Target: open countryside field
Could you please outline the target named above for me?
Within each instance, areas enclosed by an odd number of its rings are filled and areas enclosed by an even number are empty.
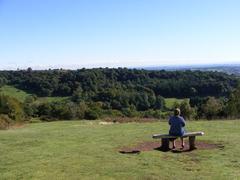
[[[6,85],[0,88],[0,93],[11,97],[15,98],[21,102],[24,102],[27,97],[33,95],[17,88],[16,88],[12,86]],[[63,101],[69,99],[69,97],[38,97],[36,101],[36,103],[49,102],[54,102]]]
[[[240,176],[240,158],[239,154],[240,144],[238,143],[240,138],[240,120],[231,121],[200,121],[188,122],[187,127],[187,131],[204,131],[205,135],[201,137],[197,137],[197,142],[206,142],[214,144],[220,144],[222,148],[206,149],[198,149],[190,152],[174,153],[172,151],[166,152],[162,152],[158,150],[143,151],[138,154],[122,154],[118,151],[123,147],[132,147],[139,143],[146,141],[151,142],[157,142],[160,140],[153,140],[150,136],[154,133],[166,133],[169,127],[166,122],[111,124],[103,125],[99,123],[101,121],[65,121],[46,123],[27,124],[23,127],[0,131],[0,167],[1,179],[238,179]]]
[[[174,107],[173,106],[176,104],[174,103],[179,103],[179,104],[184,101],[187,100],[189,103],[189,98],[177,99],[179,98],[165,98],[165,103],[166,107],[170,109]]]
[[[15,98],[21,102],[25,102],[23,101],[25,100],[27,96],[32,95],[27,93],[26,92],[16,88],[12,86],[6,85],[0,88],[0,93],[5,95],[10,96],[14,98]]]
[[[0,89],[0,93],[10,96],[15,98],[21,102],[25,102],[23,101],[27,98],[26,97],[33,95],[12,86],[6,85],[1,88]],[[45,102],[55,102],[67,100],[71,97],[38,97],[36,103]],[[176,103],[180,103],[184,101],[185,100],[189,101],[189,98],[180,99],[176,98],[165,98],[166,107],[170,109],[173,108],[174,104]]]

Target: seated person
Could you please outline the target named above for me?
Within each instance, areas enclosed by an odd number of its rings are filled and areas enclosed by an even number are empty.
[[[181,109],[177,108],[174,111],[174,116],[172,116],[169,120],[170,129],[169,131],[169,135],[175,136],[179,136],[181,137],[181,141],[182,149],[184,148],[184,144],[183,137],[180,136],[183,136],[185,132],[184,127],[185,126],[185,122],[184,118],[180,116],[180,110]],[[173,144],[173,149],[176,148],[175,141],[175,139],[172,140]]]

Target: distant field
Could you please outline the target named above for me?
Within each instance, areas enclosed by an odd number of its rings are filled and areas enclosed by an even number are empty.
[[[6,85],[1,88],[0,89],[0,93],[13,97],[17,99],[21,102],[25,102],[24,101],[28,95],[29,96],[33,94],[26,93],[25,91],[15,88],[16,87]],[[61,101],[69,99],[69,97],[38,97],[36,101],[36,103],[43,102],[54,102]]]
[[[16,88],[12,86],[5,85],[5,87],[4,85],[1,89],[0,87],[0,93],[13,97],[17,99],[21,102],[24,102],[25,98],[30,95],[32,95],[27,93],[26,92]]]
[[[37,102],[54,102],[63,101],[68,99],[71,97],[39,97],[37,100]]]
[[[225,147],[220,149],[196,150],[189,152],[182,153],[162,152],[157,150],[143,151],[139,154],[121,154],[117,151],[124,146],[133,146],[138,143],[143,141],[160,142],[157,140],[152,140],[151,135],[154,133],[165,133],[169,130],[166,122],[148,123],[137,123],[115,124],[102,125],[97,121],[64,121],[45,123],[28,124],[24,127],[5,131],[0,131],[0,179],[105,179],[190,179],[238,179],[240,176],[240,158],[239,154],[240,144],[238,143],[240,138],[240,120],[231,121],[202,121],[188,122],[187,127],[188,131],[196,131],[201,130],[205,132],[205,135],[197,138],[197,141],[209,142],[221,145]]]
[[[189,99],[187,98],[183,99],[171,98],[165,98],[166,107],[168,108],[172,108],[173,106],[176,102],[179,103],[180,103],[185,100],[189,101]]]

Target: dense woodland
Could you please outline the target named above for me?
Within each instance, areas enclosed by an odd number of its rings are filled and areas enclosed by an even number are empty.
[[[158,71],[121,68],[115,69],[107,68],[68,70],[51,70],[33,71],[30,67],[26,70],[12,71],[0,71],[0,86],[7,84],[33,94],[26,99],[24,103],[16,102],[18,100],[1,95],[0,100],[0,114],[7,114],[10,119],[21,119],[24,117],[38,117],[49,120],[60,119],[94,119],[105,116],[149,117],[162,118],[166,118],[171,110],[166,108],[164,98],[172,97],[177,98],[190,98],[190,101],[183,102],[175,105],[181,108],[185,117],[194,119],[199,118],[225,118],[229,116],[233,117],[237,117],[238,108],[235,104],[239,103],[237,99],[239,91],[238,86],[238,77],[219,72],[185,71],[168,71],[162,70]],[[61,97],[65,96],[69,97],[67,100],[59,102],[53,102],[35,103],[36,97],[48,97],[50,96],[54,97],[58,96]],[[15,108],[19,110],[11,110]]]
[[[92,69],[82,69],[74,71],[57,70],[37,71],[32,71],[30,67],[27,71],[4,71],[0,72],[0,76],[4,79],[8,81],[8,83],[35,94],[39,96],[71,96],[74,92],[79,89],[86,93],[85,97],[96,98],[100,93],[112,90],[132,92],[131,91],[139,92],[144,91],[150,91],[157,96],[159,95],[165,97],[176,97],[180,98],[185,97],[202,96],[200,97],[209,96],[217,96],[215,97],[225,96],[236,86],[237,82],[236,78],[233,76],[218,72],[185,71],[167,71],[163,70],[159,71],[152,71],[132,69],[123,68],[113,69],[106,68]]]

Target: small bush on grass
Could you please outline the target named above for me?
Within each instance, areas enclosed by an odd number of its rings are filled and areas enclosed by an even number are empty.
[[[1,114],[0,117],[0,130],[4,130],[8,129],[12,120],[6,115]]]
[[[10,97],[11,96],[0,95],[0,112],[1,114],[5,114],[12,119],[16,121],[22,121],[25,117],[24,111],[23,108],[22,103],[17,100],[17,99]]]
[[[98,112],[97,112],[93,110],[90,110],[86,112],[85,115],[85,119],[90,120],[95,120],[99,118],[99,116]]]
[[[38,118],[31,118],[29,121],[29,123],[38,123],[43,122]]]

